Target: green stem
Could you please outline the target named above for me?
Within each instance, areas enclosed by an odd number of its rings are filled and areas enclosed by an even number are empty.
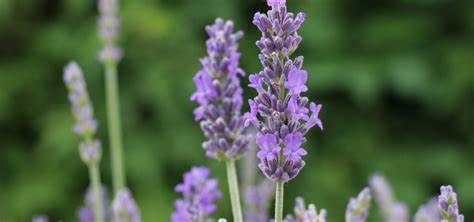
[[[87,167],[89,167],[89,171],[90,181],[93,191],[94,199],[94,204],[95,222],[104,222],[104,211],[103,206],[104,206],[102,198],[101,190],[100,173],[99,169],[97,164],[91,164]]]
[[[232,210],[234,219],[234,222],[243,222],[242,212],[241,207],[239,189],[237,178],[236,168],[234,160],[228,160],[226,161],[226,165],[228,180],[229,190],[231,201]]]
[[[106,93],[107,101],[108,123],[109,138],[110,142],[111,162],[112,176],[114,192],[117,193],[117,191],[125,187],[125,178],[123,162],[122,145],[122,136],[120,114],[120,108],[118,92],[117,67],[117,64],[113,63],[109,63],[105,65],[106,73]]]
[[[282,222],[283,220],[283,212],[284,194],[284,182],[279,181],[277,182],[276,183],[276,193],[275,198],[276,196],[275,203],[275,222]]]

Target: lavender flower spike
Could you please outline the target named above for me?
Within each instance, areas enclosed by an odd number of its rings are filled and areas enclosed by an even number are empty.
[[[414,222],[440,222],[441,220],[440,214],[438,209],[438,205],[437,201],[433,198],[427,203],[419,207],[414,217]]]
[[[242,89],[240,85],[239,75],[243,77],[244,73],[238,66],[240,55],[237,51],[238,47],[237,42],[244,34],[240,31],[233,33],[233,22],[223,20],[218,18],[213,25],[207,26],[206,30],[210,38],[206,42],[208,55],[201,59],[202,69],[195,74],[194,81],[196,86],[196,90],[191,97],[191,100],[196,102],[200,105],[194,111],[195,119],[201,122],[201,127],[208,140],[202,144],[208,157],[219,159],[236,159],[246,152],[249,141],[249,137],[243,134],[243,119],[241,115],[242,97]]]
[[[183,197],[175,201],[175,211],[171,216],[171,220],[174,222],[208,222],[210,214],[217,210],[217,205],[214,203],[215,199],[221,198],[222,195],[218,188],[218,180],[209,178],[211,171],[205,167],[193,167],[190,171],[185,173],[183,177],[184,179],[183,183],[176,186],[175,190],[183,195]]]
[[[260,149],[257,156],[260,160],[259,168],[273,181],[287,182],[295,177],[306,163],[301,158],[307,154],[306,150],[301,147],[306,141],[304,135],[315,125],[322,129],[322,123],[318,116],[322,106],[311,102],[301,94],[309,90],[306,84],[308,73],[302,69],[303,57],[299,56],[294,59],[289,58],[298,47],[302,39],[297,32],[304,19],[304,13],[295,14],[287,12],[285,0],[267,0],[268,5],[272,8],[267,14],[256,13],[252,22],[262,33],[262,38],[255,43],[260,50],[259,58],[264,70],[249,76],[250,87],[255,88],[258,94],[255,98],[249,101],[251,111],[245,114],[245,125],[251,124],[258,129],[257,142]]]
[[[89,187],[86,192],[85,197],[85,203],[82,207],[81,206],[77,212],[78,220],[81,222],[95,222],[96,218],[94,210],[95,199],[94,194],[92,187]],[[103,209],[103,218],[107,221],[110,216],[110,210],[108,206],[109,199],[107,191],[104,185],[102,185],[100,189],[100,195],[102,199]]]
[[[125,188],[123,188],[117,192],[116,196],[112,203],[112,208],[114,220],[114,222],[140,222],[141,220],[140,212],[138,207],[133,198],[129,189]]]
[[[74,132],[80,136],[85,137],[90,137],[94,135],[96,131],[98,126],[97,122],[93,117],[93,108],[88,93],[82,71],[78,65],[78,64],[74,62],[70,62],[64,69],[64,75],[63,75],[65,83],[69,92],[69,99],[71,103],[73,113],[77,121],[74,127]]]
[[[440,191],[442,192],[441,193],[438,197],[438,204],[440,212],[442,218],[441,222],[462,222],[464,221],[464,217],[463,215],[459,213],[458,206],[457,195],[453,190],[452,186],[448,185],[449,186],[441,186]]]
[[[245,216],[245,221],[268,221],[268,210],[274,189],[274,184],[267,180],[262,180],[259,184],[247,186],[245,190],[245,200],[246,208],[244,218]]]
[[[375,198],[384,219],[384,221],[391,222],[408,222],[408,217],[409,213],[406,205],[400,202],[396,201],[391,187],[385,177],[381,174],[378,173],[371,176],[369,180],[370,188],[373,190]]]
[[[293,216],[288,214],[284,221],[287,222],[326,222],[326,214],[327,214],[325,209],[321,209],[319,213],[320,214],[318,214],[316,206],[313,204],[309,204],[307,209],[305,206],[304,199],[300,197],[296,198],[294,211],[295,215]]]
[[[43,215],[37,215],[39,216],[34,216],[32,220],[32,222],[49,222],[49,218],[47,216]]]
[[[346,210],[346,222],[365,222],[369,214],[370,204],[372,198],[371,196],[370,189],[367,187],[361,191],[357,197],[358,198],[351,198]]]
[[[99,17],[98,18],[99,32],[99,36],[103,43],[103,47],[99,53],[99,60],[104,63],[108,63],[111,62],[115,63],[119,61],[122,56],[122,52],[120,48],[116,47],[115,43],[116,43],[119,31],[120,20],[117,14],[118,8],[118,0],[98,0]]]

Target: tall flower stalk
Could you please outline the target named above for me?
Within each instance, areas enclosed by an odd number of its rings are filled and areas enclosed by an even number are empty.
[[[268,0],[267,4],[272,8],[266,14],[256,13],[252,22],[262,33],[262,38],[255,43],[260,50],[259,58],[264,70],[249,76],[250,84],[249,86],[256,89],[258,94],[255,98],[249,101],[251,111],[246,114],[245,125],[252,124],[259,130],[256,141],[260,149],[257,155],[260,161],[258,166],[267,177],[276,183],[275,220],[281,222],[283,217],[284,185],[298,174],[306,163],[301,158],[308,153],[301,146],[306,140],[304,136],[313,126],[317,125],[322,129],[322,123],[318,116],[322,106],[310,103],[307,97],[301,95],[308,90],[306,85],[307,77],[307,72],[302,69],[303,57],[299,56],[294,59],[290,57],[298,47],[302,39],[297,32],[304,20],[304,13],[293,14],[287,11],[285,0]]]
[[[95,139],[95,135],[98,125],[93,116],[93,107],[89,97],[88,92],[82,71],[78,65],[74,62],[70,62],[64,69],[63,77],[69,93],[69,99],[71,103],[73,113],[76,119],[76,123],[73,131],[83,139],[79,146],[79,150],[82,161],[88,166],[90,181],[94,197],[94,212],[96,216],[96,222],[104,222],[103,205],[101,194],[101,183],[99,167],[102,152],[101,149],[101,144],[99,140]]]
[[[241,107],[243,102],[239,76],[244,76],[244,71],[240,69],[238,64],[240,55],[237,42],[244,34],[240,31],[233,33],[233,21],[225,21],[219,18],[214,24],[206,27],[206,31],[209,37],[206,43],[208,55],[201,59],[202,68],[198,71],[193,79],[196,86],[196,90],[191,97],[191,100],[196,102],[200,105],[194,111],[196,121],[200,121],[200,125],[207,139],[203,144],[207,157],[225,161],[232,209],[235,222],[243,222],[238,182],[235,161],[248,150],[249,137],[243,133],[243,118],[241,114]]]
[[[120,108],[118,88],[117,67],[119,61],[122,57],[122,50],[116,46],[119,30],[120,20],[117,14],[118,12],[118,0],[98,0],[99,15],[98,19],[99,31],[99,36],[103,44],[103,46],[98,55],[99,59],[103,64],[105,71],[105,80],[108,119],[108,128],[110,145],[112,177],[114,192],[117,193],[118,191],[126,186],[123,158],[122,143],[122,129],[120,115]]]

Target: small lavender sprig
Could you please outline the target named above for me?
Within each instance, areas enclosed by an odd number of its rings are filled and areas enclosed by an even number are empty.
[[[117,192],[116,196],[112,203],[112,207],[114,222],[140,222],[141,220],[140,212],[138,207],[133,198],[131,193],[129,189],[125,188],[123,188]]]
[[[407,206],[401,202],[396,201],[394,196],[393,191],[385,177],[381,173],[376,173],[369,178],[369,184],[374,193],[375,199],[382,214],[384,221],[391,222],[408,222],[409,214]]]
[[[237,41],[242,37],[243,33],[240,31],[233,33],[233,22],[224,20],[217,18],[214,24],[206,27],[209,38],[206,43],[208,55],[201,59],[202,69],[195,74],[194,80],[196,87],[196,91],[191,97],[191,101],[195,101],[200,105],[194,111],[195,119],[200,122],[203,131],[208,140],[203,143],[203,147],[206,151],[206,155],[212,158],[226,161],[226,167],[234,221],[238,222],[242,222],[242,214],[235,162],[240,157],[248,150],[249,136],[243,134],[243,119],[241,114],[242,98],[242,90],[240,83],[239,75],[244,76],[243,70],[239,68],[238,63],[240,55],[237,51],[238,47]]]
[[[268,210],[274,189],[274,184],[267,180],[262,180],[259,184],[247,186],[245,190],[245,204],[246,208],[244,216],[246,221],[268,221]]]
[[[304,198],[298,197],[295,201],[294,216],[292,215],[287,215],[287,216],[284,221],[287,222],[326,222],[326,215],[327,213],[325,209],[321,209],[318,214],[317,207],[313,204],[309,204],[307,208],[304,202]]]
[[[85,197],[84,206],[80,207],[77,213],[78,219],[81,222],[95,222],[96,218],[94,210],[95,204],[95,200],[94,191],[92,187],[89,187],[86,192]],[[100,191],[103,207],[103,217],[107,222],[110,215],[110,210],[107,203],[109,202],[108,194],[106,188],[102,184]]]
[[[438,204],[441,216],[443,219],[440,221],[445,222],[462,222],[464,221],[464,217],[463,215],[459,213],[457,197],[457,195],[453,190],[452,185],[447,185],[449,186],[441,186],[440,191],[442,192],[441,193],[438,197]]]
[[[100,62],[102,62],[105,70],[106,81],[105,82],[107,106],[108,130],[110,143],[111,163],[112,176],[114,191],[115,194],[121,189],[126,186],[122,145],[122,129],[120,115],[120,105],[118,93],[118,88],[117,65],[123,55],[121,48],[117,47],[117,41],[119,32],[120,20],[118,13],[119,5],[118,0],[97,0],[99,12],[98,21],[99,37],[103,44],[98,56]]]
[[[45,215],[36,215],[38,216],[34,216],[32,219],[32,222],[49,222],[49,218]]]
[[[346,222],[365,222],[369,214],[370,205],[372,197],[371,196],[370,189],[366,186],[359,194],[356,198],[351,198],[347,207],[346,212]]]
[[[210,214],[217,210],[217,205],[214,203],[215,199],[221,198],[222,195],[218,188],[218,181],[215,179],[209,178],[211,171],[205,167],[193,167],[190,171],[185,173],[183,177],[184,180],[182,184],[178,184],[175,188],[176,192],[180,193],[184,196],[174,202],[175,210],[171,216],[171,220],[174,222],[208,222]]]
[[[93,108],[88,93],[82,71],[76,62],[70,62],[64,69],[63,77],[69,92],[69,99],[71,103],[73,113],[76,119],[76,123],[74,127],[74,132],[84,139],[79,148],[81,158],[88,167],[91,186],[93,187],[95,200],[94,210],[96,216],[97,214],[96,222],[104,222],[103,211],[103,205],[100,193],[100,188],[101,184],[100,179],[99,164],[101,157],[101,146],[99,140],[94,139],[95,134],[98,126],[97,122],[93,117]]]
[[[414,222],[439,222],[442,220],[441,219],[438,207],[438,203],[435,198],[430,199],[426,204],[420,206],[417,211],[414,217]]]

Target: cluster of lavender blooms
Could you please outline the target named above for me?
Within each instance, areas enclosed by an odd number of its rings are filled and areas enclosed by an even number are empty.
[[[314,204],[309,204],[307,208],[306,207],[305,203],[303,198],[299,197],[295,199],[294,215],[287,215],[287,216],[284,221],[287,222],[326,222],[326,215],[327,213],[325,209],[321,209],[319,212]]]
[[[211,171],[206,167],[193,167],[190,171],[185,173],[183,177],[183,183],[176,186],[175,191],[182,194],[182,198],[176,200],[174,204],[176,209],[171,216],[171,220],[174,222],[206,222],[210,221],[209,215],[217,210],[217,205],[213,202],[217,199],[222,197],[222,194],[218,188],[218,181],[215,179],[209,178]]]
[[[369,178],[369,184],[374,193],[375,199],[379,207],[385,222],[409,222],[409,214],[407,206],[401,202],[395,200],[394,194],[392,189],[385,177],[382,174],[376,173]]]
[[[103,46],[98,55],[100,61],[104,63],[117,63],[122,57],[122,50],[116,46],[116,42],[118,37],[120,23],[120,19],[117,14],[118,10],[118,0],[98,0],[99,18],[98,16],[99,32],[99,36],[103,43]]]
[[[274,190],[274,186],[269,180],[265,180],[258,183],[260,184],[247,186],[245,189],[245,194],[244,198],[246,207],[244,214],[245,221],[268,221],[269,217],[268,212],[270,201],[273,195]]]
[[[93,190],[90,186],[86,192],[84,200],[84,206],[80,207],[77,213],[78,220],[81,222],[92,222],[96,221],[96,218],[94,210],[94,200],[95,202]],[[110,210],[107,204],[108,200],[109,200],[107,191],[105,187],[106,186],[101,186],[100,195],[102,199],[103,209],[103,217],[106,221],[109,219],[110,215]]]
[[[201,59],[202,68],[198,71],[193,79],[196,86],[196,92],[191,96],[191,100],[196,102],[200,105],[194,111],[195,119],[199,121],[204,134],[208,139],[203,145],[207,156],[218,159],[236,159],[245,153],[248,149],[249,137],[243,134],[243,119],[241,113],[241,109],[243,101],[239,77],[244,75],[243,70],[239,68],[238,64],[240,55],[237,51],[238,47],[237,42],[244,34],[240,31],[233,33],[233,22],[224,20],[217,18],[214,24],[206,27],[206,31],[209,37],[206,43],[208,55]]]
[[[370,205],[372,197],[371,196],[370,189],[366,187],[359,194],[356,198],[351,198],[347,207],[346,212],[346,222],[365,222],[369,214]]]
[[[308,90],[306,85],[307,77],[307,72],[302,69],[303,57],[300,56],[293,60],[290,57],[299,45],[302,39],[297,32],[304,19],[304,13],[298,13],[295,17],[293,13],[287,12],[285,0],[269,0],[268,4],[272,9],[266,14],[256,13],[254,17],[253,22],[262,33],[262,38],[255,43],[260,50],[259,58],[264,70],[249,76],[250,82],[249,86],[257,90],[258,94],[254,99],[249,100],[250,112],[246,113],[245,125],[252,124],[259,132],[256,139],[259,147],[258,157],[260,161],[259,167],[267,177],[274,181],[286,182],[296,177],[300,170],[304,167],[305,163],[301,158],[308,153],[301,146],[306,140],[304,136],[310,128],[317,125],[322,129],[322,123],[318,116],[322,106],[311,102],[308,109],[308,98],[300,94]]]
[[[75,62],[70,62],[64,69],[64,80],[69,92],[69,99],[71,103],[73,113],[76,119],[76,123],[74,127],[74,131],[77,135],[81,136],[84,140],[79,147],[81,157],[84,162],[89,165],[99,162],[101,157],[101,144],[99,140],[94,139],[94,138],[98,125],[97,121],[93,118],[93,107],[91,103],[82,70],[80,68]]]
[[[441,219],[438,207],[438,202],[434,199],[436,198],[431,198],[427,203],[420,206],[417,211],[414,217],[414,222],[437,222],[441,221]]]
[[[129,189],[125,188],[123,188],[117,192],[116,196],[112,203],[112,207],[114,222],[140,222],[141,220],[140,212],[138,207],[133,198]]]
[[[449,186],[441,186],[440,191],[442,192],[441,193],[438,198],[438,204],[440,209],[440,213],[442,218],[441,222],[462,222],[464,221],[464,217],[463,215],[459,213],[457,197],[457,195],[453,190],[452,186],[447,185]]]

